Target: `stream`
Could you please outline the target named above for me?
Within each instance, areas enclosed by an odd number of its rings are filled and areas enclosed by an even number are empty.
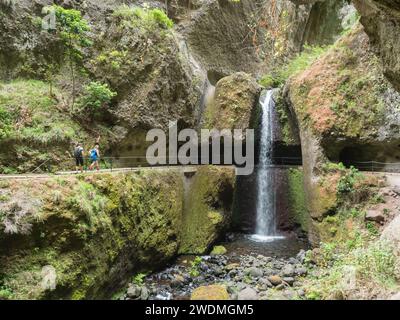
[[[163,270],[146,276],[141,284],[132,282],[121,299],[164,300],[188,300],[194,289],[198,287],[216,284],[223,284],[227,289],[232,300],[285,299],[301,298],[305,292],[301,289],[302,283],[302,278],[308,273],[305,264],[305,251],[308,247],[307,240],[298,238],[294,235],[268,242],[256,242],[252,240],[251,235],[235,234],[229,235],[230,241],[221,243],[228,250],[225,255],[188,256],[182,256]],[[250,296],[243,297],[243,292],[250,292]]]
[[[275,183],[271,168],[273,152],[273,125],[272,114],[275,103],[273,99],[274,90],[268,90],[261,95],[260,104],[262,110],[261,123],[259,164],[257,168],[257,190],[256,219],[254,228],[255,234],[228,234],[225,241],[220,243],[226,250],[226,254],[216,255],[208,255],[199,257],[191,256],[181,256],[172,264],[163,270],[132,282],[121,299],[164,300],[189,300],[193,290],[199,287],[217,284],[224,284],[232,300],[286,299],[301,298],[305,295],[302,286],[302,280],[308,271],[305,265],[305,251],[308,247],[307,241],[294,233],[284,235],[277,230],[276,221],[276,212]]]

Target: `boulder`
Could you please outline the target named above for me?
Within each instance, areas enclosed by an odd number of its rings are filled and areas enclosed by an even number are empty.
[[[284,266],[281,272],[284,277],[291,277],[295,275],[295,268],[292,264],[288,264]]]
[[[258,300],[258,293],[253,289],[249,287],[248,287],[238,293],[238,300]]]
[[[127,297],[131,299],[139,299],[137,298],[141,297],[142,289],[141,287],[135,284],[131,284],[128,288],[127,293]]]
[[[283,281],[281,277],[277,275],[273,275],[273,276],[268,277],[268,280],[272,285],[277,286],[281,284],[282,284]]]
[[[259,95],[261,88],[256,81],[251,75],[241,72],[222,78],[217,84],[216,87],[214,100],[210,103],[209,103],[205,112],[205,127],[211,129],[215,128],[220,130],[225,129],[246,129],[251,127],[252,117],[253,111],[258,102]]]
[[[395,219],[390,222],[384,229],[381,236],[381,239],[387,241],[392,244],[395,249],[399,257],[400,255],[400,215],[398,215]]]
[[[225,286],[219,285],[212,285],[208,286],[202,286],[197,288],[192,292],[191,296],[191,300],[229,300],[229,295]]]
[[[371,0],[367,1],[363,0],[352,0],[361,16],[360,21],[363,25],[377,54],[380,56],[385,75],[394,84],[399,91],[400,89],[400,42],[397,40],[400,33],[400,3],[396,0]]]
[[[221,245],[219,246],[214,246],[213,250],[211,251],[210,255],[223,255],[227,253],[227,249],[223,246]]]
[[[148,300],[150,295],[149,291],[146,287],[142,287],[141,293],[140,295],[140,299],[143,300]]]
[[[365,219],[368,221],[375,221],[373,222],[383,223],[385,220],[385,216],[383,212],[379,210],[368,210],[366,214]]]
[[[248,269],[247,268],[246,273],[255,278],[259,278],[263,276],[263,271],[261,269],[254,267],[252,267]]]

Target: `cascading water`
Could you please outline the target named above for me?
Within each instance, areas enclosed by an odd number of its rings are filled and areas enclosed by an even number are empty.
[[[273,99],[274,90],[268,90],[266,94],[261,99],[262,113],[259,162],[257,170],[257,196],[256,229],[256,234],[251,236],[252,239],[256,241],[271,241],[278,238],[282,238],[277,235],[276,222],[274,179],[273,169],[271,167],[272,163],[273,141],[273,120],[272,116],[275,103]]]

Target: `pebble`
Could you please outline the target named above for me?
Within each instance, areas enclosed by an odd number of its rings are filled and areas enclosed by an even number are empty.
[[[133,283],[129,285],[123,299],[136,300],[140,299],[144,300],[153,299],[159,300],[182,299],[188,299],[193,291],[197,287],[218,284],[224,284],[232,300],[256,300],[281,298],[288,299],[305,296],[304,290],[301,290],[303,276],[307,275],[308,269],[302,264],[305,260],[306,251],[302,250],[296,257],[286,259],[253,254],[229,256],[204,256],[197,268],[198,276],[190,276],[191,268],[190,264],[175,265],[160,272],[146,277],[143,287]]]

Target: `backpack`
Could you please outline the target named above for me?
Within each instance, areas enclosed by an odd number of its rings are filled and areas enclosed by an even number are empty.
[[[75,158],[83,157],[82,156],[83,149],[80,147],[76,147],[74,151],[74,154]]]
[[[93,159],[97,159],[97,151],[94,149],[93,149],[89,152],[91,152],[91,158]]]

